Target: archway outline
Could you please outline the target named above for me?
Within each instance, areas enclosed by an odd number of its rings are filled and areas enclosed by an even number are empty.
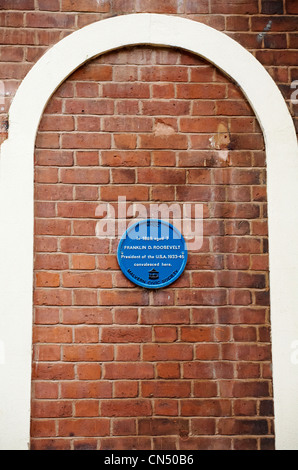
[[[293,344],[297,344],[298,336],[297,312],[298,308],[297,272],[298,262],[298,153],[295,129],[287,106],[277,86],[265,69],[251,53],[225,34],[205,25],[192,20],[174,16],[141,13],[115,17],[99,21],[74,32],[55,45],[36,63],[20,85],[9,111],[9,139],[2,144],[0,158],[0,218],[1,222],[0,241],[0,343],[1,347],[0,368],[0,447],[4,449],[25,449],[29,447],[30,430],[31,359],[32,339],[34,205],[34,146],[39,123],[46,105],[55,91],[67,78],[70,74],[89,60],[107,52],[127,46],[144,45],[173,47],[188,51],[200,56],[212,63],[238,84],[252,107],[261,126],[265,140],[267,160],[267,185],[269,212],[269,245],[271,304],[271,315],[276,444],[276,449],[298,449],[298,412],[297,401],[298,379],[297,361],[293,360]]]

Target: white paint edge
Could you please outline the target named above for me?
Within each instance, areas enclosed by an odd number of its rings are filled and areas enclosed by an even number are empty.
[[[70,35],[51,48],[33,67],[20,86],[10,109],[9,118],[9,139],[1,146],[0,174],[0,266],[1,305],[0,332],[6,347],[6,362],[0,366],[1,385],[0,392],[0,449],[26,449],[29,441],[32,332],[33,250],[33,226],[34,222],[33,201],[33,159],[36,134],[43,111],[49,99],[62,82],[76,69],[93,57],[124,46],[143,44],[181,48],[204,57],[218,67],[237,82],[254,110],[262,128],[266,144],[268,185],[270,264],[271,309],[276,445],[277,449],[298,449],[298,408],[296,399],[298,387],[298,369],[291,359],[291,345],[298,340],[298,322],[297,318],[298,300],[297,277],[298,255],[298,155],[296,134],[291,117],[284,100],[276,85],[264,68],[248,51],[226,35],[207,26],[191,20],[172,16],[152,14],[135,14],[107,19],[90,25]]]

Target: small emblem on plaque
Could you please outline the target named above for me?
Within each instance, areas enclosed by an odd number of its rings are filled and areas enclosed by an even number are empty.
[[[149,279],[151,280],[155,280],[159,279],[159,272],[154,269],[153,268],[150,272],[149,270]]]

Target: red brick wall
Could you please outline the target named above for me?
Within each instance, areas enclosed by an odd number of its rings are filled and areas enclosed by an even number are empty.
[[[35,254],[31,448],[39,449],[273,449],[274,441],[271,360],[266,197],[266,167],[263,138],[256,119],[239,89],[211,65],[189,54],[170,49],[138,47],[108,54],[87,64],[71,76],[52,97],[41,122],[36,142],[35,165]],[[177,14],[201,21],[229,34],[254,53],[267,68],[283,92],[292,113],[296,110],[290,100],[292,80],[298,78],[294,52],[297,26],[297,8],[294,1],[141,1],[10,1],[0,0],[1,48],[1,79],[5,81],[6,98],[2,108],[2,140],[7,134],[6,114],[11,100],[20,81],[42,53],[66,34],[91,22],[116,14],[144,11]],[[176,283],[161,291],[149,292],[128,282],[118,268],[116,257],[117,241],[99,240],[95,237],[96,208],[100,201],[116,203],[118,195],[126,195],[128,202],[204,203],[204,242],[201,251],[190,252],[186,270]],[[270,32],[263,33],[270,20]]]

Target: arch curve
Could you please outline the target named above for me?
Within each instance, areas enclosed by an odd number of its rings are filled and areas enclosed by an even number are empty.
[[[19,88],[9,111],[9,138],[1,145],[0,166],[0,261],[1,269],[0,278],[1,300],[0,340],[5,352],[5,360],[0,361],[1,388],[0,406],[1,426],[0,437],[1,447],[8,449],[25,449],[29,440],[32,326],[33,257],[34,213],[33,181],[35,139],[42,114],[53,93],[70,74],[92,58],[124,46],[143,45],[163,46],[179,48],[201,56],[219,68],[239,85],[254,111],[263,131],[266,147],[268,184],[270,261],[271,312],[273,363],[273,376],[275,403],[276,437],[277,448],[298,449],[298,411],[296,403],[298,384],[297,366],[291,362],[291,346],[298,338],[298,323],[296,319],[298,303],[297,278],[298,254],[298,153],[295,129],[286,104],[278,88],[263,66],[246,49],[224,34],[205,25],[188,19],[158,14],[132,14],[99,21],[73,33],[55,45],[38,61],[25,78]]]

